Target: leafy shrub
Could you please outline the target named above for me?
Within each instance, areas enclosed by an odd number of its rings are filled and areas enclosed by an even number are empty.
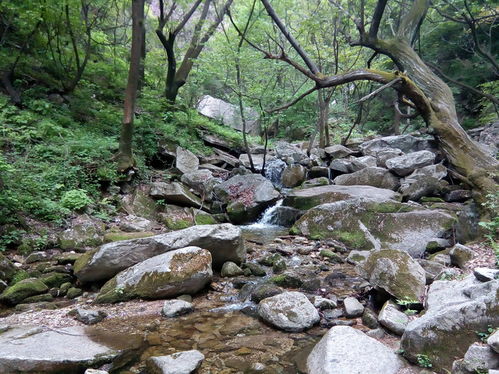
[[[61,199],[61,205],[64,207],[74,211],[79,211],[83,209],[92,203],[92,200],[88,196],[86,191],[82,189],[76,189],[65,192]]]

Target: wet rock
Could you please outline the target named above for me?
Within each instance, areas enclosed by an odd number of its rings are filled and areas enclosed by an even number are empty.
[[[434,162],[436,157],[433,152],[422,150],[424,151],[415,152],[407,154],[403,156],[392,158],[386,161],[386,165],[389,170],[400,176],[406,176],[412,173],[415,169],[424,167],[430,165]]]
[[[124,219],[120,222],[119,227],[122,231],[127,232],[137,232],[150,231],[154,226],[153,222],[145,218],[132,215],[124,217]]]
[[[92,310],[80,308],[75,309],[75,318],[79,321],[87,325],[92,325],[102,321],[103,319],[107,317],[107,313],[103,311],[99,310]]]
[[[499,353],[499,330],[496,330],[494,333],[489,336],[487,340],[487,344],[497,353]]]
[[[366,261],[359,266],[359,273],[374,286],[384,290],[396,298],[402,300],[406,300],[418,303],[422,300],[425,290],[425,271],[411,256],[404,252],[395,250],[381,250],[372,253]]]
[[[296,164],[291,166],[287,166],[283,171],[281,179],[283,187],[292,188],[301,185],[305,179],[306,175],[306,169],[303,165]]]
[[[251,301],[258,303],[262,300],[282,293],[283,291],[281,288],[276,286],[272,284],[265,284],[265,283],[256,286],[251,293]]]
[[[398,178],[387,170],[383,168],[375,167],[368,167],[351,174],[346,174],[339,176],[334,179],[334,183],[337,185],[364,185],[396,191],[398,188],[400,183]]]
[[[401,348],[405,351],[404,355],[413,362],[417,362],[418,355],[426,354],[436,370],[450,369],[455,357],[462,357],[470,345],[477,340],[476,331],[486,331],[489,325],[495,326],[499,325],[499,279],[483,283],[477,280],[471,275],[462,280],[450,281],[436,281],[431,285],[427,296],[426,311],[424,315],[410,322],[407,326],[401,341]]]
[[[334,145],[324,148],[325,153],[329,155],[330,157],[335,158],[343,158],[349,156],[354,153],[353,151],[346,147],[342,145],[336,144],[338,145]]]
[[[399,149],[403,152],[407,153],[430,149],[432,148],[432,142],[426,139],[418,138],[411,135],[397,135],[393,136],[389,136],[375,139],[360,144],[359,149],[366,155],[375,155],[382,150],[391,149]]]
[[[162,315],[169,318],[178,316],[190,313],[194,310],[194,306],[189,302],[183,300],[176,299],[170,300],[165,301],[162,310]]]
[[[275,296],[267,298],[261,301],[258,308],[258,313],[261,318],[268,323],[276,327],[285,331],[296,332],[302,331],[311,327],[319,322],[320,318],[318,312],[306,296],[298,292],[286,292]]]
[[[314,239],[334,239],[340,241],[350,248],[360,250],[367,250],[385,248],[406,251],[415,257],[420,257],[424,253],[427,243],[435,238],[447,235],[455,223],[455,218],[446,212],[434,210],[429,210],[409,204],[404,204],[392,201],[379,201],[359,198],[355,199],[320,205],[307,211],[295,224],[290,231],[294,234],[302,234]]]
[[[359,317],[363,314],[364,310],[364,307],[356,298],[352,297],[348,297],[343,300],[345,312],[346,317],[350,318],[354,318]]]
[[[42,294],[48,291],[49,289],[41,280],[34,278],[30,278],[19,281],[15,284],[11,286],[6,288],[0,295],[0,302],[8,304],[15,305],[21,303],[25,299],[31,296]]]
[[[389,330],[393,332],[398,335],[402,335],[404,332],[406,327],[409,322],[409,319],[407,315],[399,310],[396,304],[392,303],[391,301],[387,301],[382,308],[380,312],[378,317],[379,323]]]
[[[269,254],[262,258],[257,261],[262,265],[269,266],[269,267],[275,265],[273,264],[277,262],[284,258],[279,254],[275,253],[271,253],[273,254]]]
[[[199,208],[203,207],[203,202],[199,198],[189,191],[187,187],[180,183],[176,182],[171,183],[159,182],[154,182],[151,186],[150,196],[156,199],[161,199],[168,203],[184,206]]]
[[[99,244],[103,243],[103,235],[105,227],[104,223],[87,215],[82,215],[72,220],[69,228],[65,230],[59,235],[58,240],[60,246],[63,250],[72,249],[82,249],[86,247],[99,245]]]
[[[134,298],[142,298],[155,299],[172,297],[182,294],[195,294],[205,287],[212,280],[211,255],[209,251],[196,247],[186,247],[150,258],[131,267],[119,273],[102,287],[96,299],[96,303],[110,303],[128,300]]]
[[[213,266],[219,268],[227,261],[232,261],[236,263],[241,263],[245,257],[245,250],[240,228],[229,224],[220,224],[216,225],[208,225],[196,226],[181,230],[145,238],[122,241],[106,244],[94,251],[87,253],[78,259],[74,266],[74,272],[80,281],[86,282],[109,279],[120,271],[149,258],[169,251],[190,246],[197,246],[209,250],[212,254]]]
[[[451,263],[452,264],[461,268],[465,268],[466,263],[475,257],[478,254],[470,248],[461,244],[457,244],[451,248],[449,253],[450,257]]]
[[[479,267],[481,268],[475,268],[473,272],[475,276],[479,281],[486,282],[496,279],[499,279],[499,269],[494,269]]]
[[[141,346],[141,337],[109,333],[105,333],[85,327],[75,326],[48,330],[41,327],[16,327],[0,334],[0,373],[11,374],[22,372],[37,373],[80,373],[89,367],[98,367],[112,362],[119,357],[127,357]],[[107,346],[105,341],[114,341],[113,346]],[[111,365],[111,369],[117,369],[119,364]],[[126,359],[120,363],[128,363]]]
[[[147,365],[148,373],[153,374],[189,374],[194,372],[201,364],[205,357],[202,353],[196,350],[173,353],[173,355],[152,357],[147,360]]]
[[[280,195],[274,188],[271,182],[261,175],[255,174],[237,175],[214,187],[214,192],[216,197],[225,203],[229,204],[227,207],[227,213],[231,222],[241,224],[255,221],[258,216],[270,205],[277,201]]]
[[[374,311],[373,310],[369,308],[365,308],[362,317],[362,322],[363,324],[371,329],[375,329],[379,328],[378,318]]]
[[[369,186],[350,186],[328,185],[326,186],[314,187],[300,190],[296,190],[287,195],[283,203],[284,206],[290,206],[302,210],[307,210],[322,204],[329,203],[358,198],[368,198],[376,201],[383,202],[394,200],[398,201],[402,198],[399,194],[393,191]]]
[[[180,170],[183,174],[188,173],[198,170],[199,164],[199,160],[196,155],[191,152],[190,151],[180,147],[176,147],[176,168]]]
[[[233,277],[243,275],[244,271],[236,264],[233,262],[228,261],[223,264],[221,271],[221,276],[224,277]]]
[[[281,273],[287,269],[287,266],[285,260],[282,258],[274,262],[272,266],[272,269],[275,275]]]
[[[307,360],[308,373],[334,374],[339,373],[359,373],[382,374],[396,374],[402,366],[402,362],[392,350],[378,341],[351,327],[343,326],[337,326],[330,329],[313,349]]]

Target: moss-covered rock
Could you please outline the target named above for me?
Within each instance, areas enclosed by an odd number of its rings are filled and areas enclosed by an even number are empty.
[[[272,277],[269,281],[281,287],[288,288],[297,288],[302,287],[303,283],[302,279],[298,276],[294,274],[290,273],[285,273]]]
[[[39,295],[31,296],[23,300],[23,303],[32,303],[47,302],[51,302],[55,299],[54,298],[51,294],[46,293],[48,294],[43,294]]]
[[[78,297],[82,295],[83,294],[83,290],[79,288],[74,287],[70,287],[67,292],[65,296],[69,299],[73,299]]]
[[[194,217],[194,221],[196,225],[203,225],[214,224],[218,223],[216,219],[211,215],[208,213],[200,211]]]
[[[49,289],[41,280],[34,278],[29,278],[20,281],[4,290],[4,291],[0,296],[0,302],[2,302],[13,305],[21,303],[25,299],[29,297],[47,292]]]
[[[2,280],[6,282],[10,282],[16,273],[17,269],[11,261],[6,257],[2,254],[0,252],[0,280]]]
[[[81,249],[102,244],[103,240],[103,233],[105,228],[105,224],[87,215],[82,215],[73,220],[71,224],[71,227],[61,233],[58,238],[59,246],[63,249]]]
[[[332,251],[327,249],[324,249],[320,251],[320,255],[324,258],[333,263],[342,263],[344,262],[341,256],[336,253]]]
[[[104,242],[107,243],[125,240],[136,239],[148,237],[153,236],[156,234],[152,232],[133,232],[111,231],[104,234]]]
[[[61,273],[53,272],[52,273],[44,274],[40,279],[46,286],[50,288],[57,287],[61,286],[63,284],[71,281],[72,279],[71,275],[65,273]]]

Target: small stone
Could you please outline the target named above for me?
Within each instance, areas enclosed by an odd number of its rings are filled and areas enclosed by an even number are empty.
[[[389,330],[399,335],[403,334],[408,323],[409,323],[409,319],[407,315],[402,312],[398,310],[397,306],[390,301],[387,301],[384,305],[379,314],[378,319],[381,324],[382,325]]]
[[[181,295],[177,297],[176,298],[176,299],[185,301],[191,303],[192,301],[193,300],[191,295],[185,294],[186,295]]]
[[[331,309],[333,309],[337,307],[337,299],[335,300],[330,299],[319,296],[314,296],[313,301],[314,306],[320,310]]]
[[[104,370],[91,369],[87,369],[84,374],[109,374],[109,372]]]
[[[283,292],[281,288],[276,286],[272,284],[262,284],[255,287],[255,288],[251,293],[251,301],[258,303],[262,300],[269,297],[275,296]]]
[[[356,265],[363,263],[369,256],[372,252],[370,251],[351,250],[347,258],[347,262],[351,264]]]
[[[165,301],[162,310],[162,314],[166,317],[175,317],[192,312],[194,308],[192,304],[182,300],[174,299]]]
[[[499,278],[499,270],[497,269],[486,268],[480,267],[482,268],[475,268],[474,271],[475,278],[482,282],[487,282]]]
[[[385,335],[385,331],[382,329],[384,328],[378,328],[371,330],[366,333],[367,336],[377,339],[382,339]]]
[[[243,275],[244,271],[236,264],[234,262],[228,261],[223,264],[221,271],[221,276],[224,277],[233,277]]]
[[[363,314],[364,308],[364,307],[356,298],[352,297],[346,297],[344,301],[344,305],[345,313],[346,317],[351,318],[359,317]]]
[[[478,254],[470,248],[461,244],[457,244],[453,247],[452,247],[449,253],[452,264],[460,268],[464,268],[467,262],[474,258]]]
[[[266,276],[267,274],[265,270],[260,266],[259,265],[254,263],[249,262],[244,264],[245,270],[248,269],[250,270],[250,274],[248,275],[260,276],[258,277]]]
[[[287,269],[287,266],[285,260],[282,258],[274,262],[273,266],[272,267],[274,273],[277,274],[281,273]]]
[[[104,312],[99,310],[99,311],[83,309],[81,308],[77,308],[75,312],[75,318],[79,321],[87,325],[92,325],[97,323],[103,320],[108,315]]]
[[[79,288],[72,287],[68,289],[66,296],[69,299],[73,299],[78,297],[82,295],[83,294],[83,290]]]
[[[325,310],[323,311],[323,315],[326,320],[334,320],[336,319],[344,316],[344,312],[342,309],[338,308],[334,309]]]
[[[173,355],[152,357],[148,359],[146,363],[147,365],[148,373],[153,374],[189,374],[195,371],[201,364],[204,359],[204,355],[200,352],[195,350],[173,353]]]
[[[25,262],[27,264],[43,261],[48,259],[49,257],[47,253],[42,251],[37,251],[39,252],[34,252],[30,254],[26,257]]]
[[[379,328],[380,325],[379,325],[377,316],[373,310],[369,308],[365,308],[362,317],[362,322],[363,324],[371,329],[375,329]]]
[[[279,286],[286,288],[299,288],[303,285],[303,281],[297,276],[293,274],[289,273],[286,273],[278,275],[270,279],[270,281]]]
[[[320,255],[325,258],[330,262],[335,263],[342,263],[344,262],[342,258],[337,254],[332,251],[327,249],[323,249],[322,251],[321,249]]]

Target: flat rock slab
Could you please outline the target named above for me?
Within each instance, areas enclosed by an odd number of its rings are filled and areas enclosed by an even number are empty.
[[[195,371],[201,364],[204,359],[204,355],[200,352],[196,350],[192,350],[190,351],[179,352],[171,355],[154,357],[149,358],[147,362],[148,373],[153,374],[189,374]]]
[[[4,374],[19,373],[63,373],[67,374],[80,373],[89,367],[99,367],[104,364],[110,363],[129,352],[140,348],[143,339],[134,335],[112,334],[99,330],[77,326],[64,328],[52,329],[42,327],[24,326],[10,329],[0,334],[0,372]]]
[[[401,201],[401,195],[391,190],[362,185],[352,185],[348,186],[338,185],[327,185],[292,191],[284,200],[283,205],[302,210],[306,210],[322,204],[358,198],[369,198],[378,201],[387,201],[392,200],[397,201]]]

